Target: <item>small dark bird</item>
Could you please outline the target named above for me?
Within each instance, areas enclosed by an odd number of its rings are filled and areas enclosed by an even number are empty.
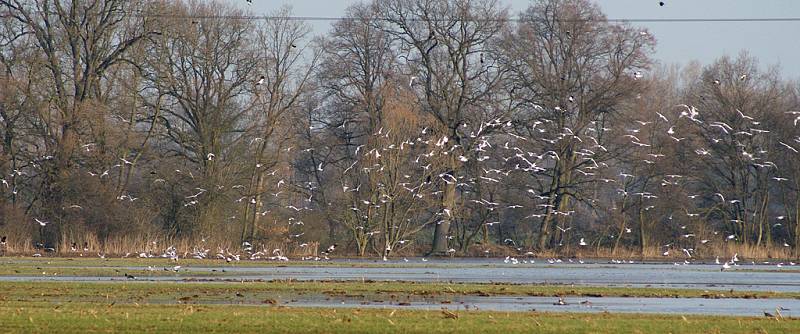
[[[4,236],[0,237],[0,245],[5,245],[7,241],[7,236]]]
[[[658,3],[660,4],[658,5],[663,7],[665,4],[665,2],[661,1]]]
[[[291,45],[292,48],[296,48],[297,47],[293,42]]]
[[[765,317],[772,318],[776,317],[772,314],[768,312],[765,311],[763,312]]]
[[[256,86],[263,84],[265,80],[265,76],[262,75],[259,79],[256,84]]]
[[[246,0],[246,1],[248,5],[252,5],[253,1],[254,0]]]
[[[124,275],[127,279],[132,280],[136,279],[136,277],[127,273],[124,274]]]

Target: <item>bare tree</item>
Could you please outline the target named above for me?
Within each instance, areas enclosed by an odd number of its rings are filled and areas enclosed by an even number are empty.
[[[778,142],[770,152],[770,159],[776,163],[778,171],[772,179],[778,186],[773,188],[782,205],[777,207],[775,219],[771,219],[769,228],[776,233],[776,238],[779,242],[780,247],[793,247],[795,256],[800,256],[800,215],[800,129],[800,88],[796,84],[784,91],[782,95],[788,100],[784,110],[773,110],[772,116],[768,120]]]
[[[36,53],[30,51],[32,48],[30,40],[25,38],[26,32],[21,22],[9,19],[3,19],[0,28],[0,72],[0,85],[6,88],[0,93],[0,138],[2,138],[2,158],[0,158],[0,171],[4,175],[9,175],[9,179],[3,178],[4,194],[0,200],[5,205],[9,199],[13,207],[17,204],[17,173],[12,173],[13,170],[17,170],[20,163],[20,151],[24,145],[19,144],[26,134],[24,130],[25,116],[30,116],[38,103],[32,93],[32,87],[35,83],[29,79],[35,71],[32,65]]]
[[[202,221],[221,217],[221,213],[214,213],[214,201],[222,199],[234,180],[242,177],[239,163],[233,158],[242,146],[246,134],[253,125],[251,121],[254,106],[249,94],[258,81],[256,54],[251,46],[253,42],[251,33],[254,27],[251,21],[222,18],[228,15],[241,15],[243,11],[215,2],[206,3],[190,2],[175,4],[168,9],[172,13],[162,24],[165,30],[163,34],[152,46],[149,68],[152,91],[149,104],[160,107],[152,117],[152,122],[158,122],[164,129],[165,140],[169,143],[168,150],[188,161],[189,173],[196,168],[200,175],[189,174],[202,194],[185,202],[206,201],[206,214],[211,215]]]
[[[287,165],[282,153],[289,153],[284,148],[289,142],[289,122],[295,119],[291,114],[297,111],[308,88],[311,75],[315,71],[319,56],[319,50],[310,47],[307,39],[311,29],[303,23],[282,18],[291,16],[291,11],[287,6],[270,15],[278,18],[268,20],[257,28],[256,39],[257,50],[255,54],[260,61],[257,65],[255,78],[257,85],[254,86],[255,110],[253,137],[249,143],[253,151],[253,163],[248,195],[253,197],[252,206],[250,201],[246,202],[243,218],[242,240],[252,240],[258,227],[260,217],[265,216],[265,196],[268,182],[287,173],[276,174],[276,170]]]
[[[325,88],[323,105],[331,110],[324,121],[332,139],[336,138],[334,155],[330,161],[338,174],[339,184],[323,188],[332,190],[330,195],[323,192],[323,198],[333,197],[342,200],[344,205],[357,208],[363,201],[370,202],[376,189],[375,178],[360,172],[359,162],[364,163],[365,152],[371,151],[378,147],[378,141],[370,137],[383,125],[386,86],[390,79],[394,58],[391,41],[381,27],[381,23],[374,20],[377,14],[375,5],[357,4],[346,9],[347,16],[355,19],[336,22],[325,44],[325,53],[319,74],[320,86]],[[375,219],[369,219],[374,210],[356,211],[352,209],[335,213],[330,211],[342,208],[326,208],[329,223],[340,222],[352,233],[359,254],[363,256],[373,234]],[[332,237],[334,227],[330,225],[329,230]],[[345,189],[340,192],[347,195],[343,197],[337,189]],[[356,191],[347,191],[348,187]]]
[[[699,189],[707,195],[705,206],[714,213],[710,217],[723,222],[724,229],[743,243],[761,245],[765,242],[769,231],[768,222],[772,179],[779,171],[776,164],[767,157],[770,150],[777,149],[769,122],[772,113],[786,109],[785,88],[781,86],[775,72],[759,73],[755,60],[745,54],[734,60],[724,57],[705,69],[687,92],[688,105],[683,112],[694,113],[693,122],[689,122],[694,128],[696,150],[708,151],[697,160],[696,175]]]
[[[37,163],[37,174],[41,180],[37,196],[42,202],[42,215],[54,218],[63,217],[64,197],[71,193],[68,180],[76,169],[75,153],[82,140],[82,134],[92,120],[90,116],[98,106],[107,102],[108,96],[104,96],[100,86],[110,68],[124,61],[124,56],[129,49],[146,38],[157,34],[150,20],[144,16],[132,16],[127,14],[136,11],[147,12],[149,2],[132,2],[117,0],[69,1],[30,1],[2,0],[0,6],[6,9],[7,18],[18,22],[21,26],[19,31],[32,41],[36,48],[36,57],[45,70],[41,73],[47,78],[38,88],[42,93],[42,101],[34,126],[38,129],[42,155],[47,158]]]
[[[612,158],[613,148],[604,146],[612,135],[604,133],[607,125],[621,101],[636,95],[641,89],[636,80],[649,65],[648,56],[655,42],[645,31],[627,26],[607,23],[597,5],[582,0],[566,1],[544,0],[536,2],[523,13],[519,24],[505,35],[500,47],[503,51],[502,65],[510,71],[509,91],[513,94],[520,136],[530,138],[528,150],[548,159],[540,162],[528,162],[532,178],[543,179],[536,195],[545,199],[536,248],[543,249],[552,245],[557,224],[570,210],[572,199],[588,203],[582,195],[582,185],[597,178],[598,174],[588,169],[600,168],[604,160]]]
[[[497,118],[489,116],[482,119],[478,117],[484,115],[486,100],[499,84],[502,74],[497,67],[484,63],[489,56],[488,42],[505,26],[507,15],[496,0],[476,0],[460,1],[438,0],[384,0],[377,2],[383,17],[389,24],[387,30],[394,38],[408,73],[410,86],[416,91],[423,111],[433,116],[436,121],[435,132],[442,136],[443,152],[449,153],[440,155],[442,195],[442,220],[436,224],[431,254],[444,254],[448,249],[448,236],[452,219],[459,214],[459,196],[456,181],[464,171],[458,158],[468,145],[469,138],[462,133],[462,126],[467,123],[476,125]]]

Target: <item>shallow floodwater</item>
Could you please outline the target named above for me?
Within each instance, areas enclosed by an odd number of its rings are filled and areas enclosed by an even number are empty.
[[[249,262],[243,266],[221,263],[217,266],[183,265],[178,274],[163,276],[138,277],[135,281],[169,281],[179,283],[202,281],[277,280],[314,280],[448,282],[582,285],[608,287],[651,287],[717,290],[800,292],[800,267],[759,264],[744,264],[723,272],[717,264],[629,263],[624,264],[595,261],[551,263],[541,260],[534,262],[506,263],[501,259],[432,259],[424,262],[421,258],[386,261],[354,260],[341,259],[333,260],[340,266],[327,266],[312,262],[307,265],[294,263],[286,266],[274,263],[266,263],[262,266]],[[784,316],[800,316],[800,299],[718,299],[684,298],[572,297],[566,299],[567,305],[554,305],[557,299],[553,297],[503,296],[449,296],[450,300],[412,295],[384,300],[366,296],[275,295],[282,305],[300,307],[336,307],[407,308],[431,310],[446,308],[451,311],[468,310],[576,312],[605,312],[763,316],[763,312],[780,313]],[[0,281],[79,281],[83,282],[130,281],[124,277],[43,276],[0,276]],[[121,272],[148,269],[144,267],[127,267],[104,264],[103,268],[117,269]],[[220,299],[211,303],[232,303]],[[48,271],[57,270],[58,266],[49,266]]]
[[[566,284],[614,287],[651,287],[754,291],[800,292],[800,267],[744,264],[721,273],[719,265],[711,264],[676,265],[671,263],[647,263],[619,264],[591,261],[582,264],[568,262],[552,264],[539,260],[534,263],[504,263],[502,259],[440,259],[424,262],[417,258],[397,261],[338,260],[334,262],[350,264],[354,266],[316,266],[312,263],[307,266],[293,264],[289,266],[275,266],[274,263],[264,267],[227,265],[216,267],[183,266],[180,275],[166,276],[139,277],[138,280],[168,281],[205,280],[368,280],[391,281],[443,282],[488,283],[493,282],[531,284]],[[125,277],[91,277],[41,276],[32,277],[3,276],[0,281],[98,281],[121,280]],[[120,270],[144,270],[146,267],[119,267]],[[214,270],[215,277],[206,276]]]
[[[485,297],[473,296],[463,296],[454,298],[446,304],[433,300],[408,300],[388,302],[379,302],[354,298],[310,299],[297,298],[282,305],[312,307],[360,307],[400,309],[404,308],[430,310],[446,308],[451,311],[460,310],[525,311],[570,312],[652,313],[657,314],[692,314],[742,316],[763,316],[765,311],[775,315],[778,311],[783,317],[800,316],[800,300],[786,299],[753,299],[749,300],[737,299],[670,298],[633,298],[611,297],[587,298],[578,297],[565,299],[567,305],[555,305],[557,299],[553,297],[518,297],[496,296]]]

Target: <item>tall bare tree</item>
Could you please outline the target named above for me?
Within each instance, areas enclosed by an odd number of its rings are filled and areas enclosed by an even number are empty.
[[[220,218],[222,213],[214,211],[214,202],[226,198],[223,194],[230,190],[231,183],[242,176],[240,166],[235,158],[253,124],[251,120],[254,106],[249,94],[259,79],[257,71],[257,54],[252,46],[254,25],[252,21],[229,19],[224,17],[242,15],[242,11],[218,2],[192,2],[176,3],[166,9],[169,13],[161,23],[165,28],[163,35],[152,45],[149,68],[152,91],[149,104],[159,106],[152,120],[164,128],[165,140],[169,143],[168,150],[189,162],[187,174],[195,169],[199,175],[190,174],[202,194],[193,200],[207,202],[206,208],[210,216],[199,221],[201,229],[212,221]]]
[[[39,88],[42,92],[42,105],[37,108],[39,112],[37,126],[40,130],[40,145],[44,147],[42,156],[51,157],[38,164],[41,168],[41,186],[37,193],[42,202],[42,215],[54,218],[63,217],[64,197],[70,193],[68,178],[76,171],[75,153],[90,122],[97,121],[91,115],[109,99],[100,88],[108,70],[125,60],[126,51],[147,38],[158,34],[151,20],[144,15],[129,15],[134,12],[148,13],[150,2],[133,2],[118,0],[92,0],[60,1],[40,0],[32,1],[2,0],[0,6],[7,10],[7,18],[21,23],[21,32],[36,45],[36,57],[45,70],[42,74],[47,78]]]
[[[489,42],[500,32],[507,22],[507,13],[496,0],[468,0],[462,1],[440,0],[383,0],[377,2],[383,17],[389,24],[386,31],[392,35],[408,72],[409,84],[417,94],[423,111],[432,115],[436,122],[435,132],[442,136],[443,151],[448,153],[440,155],[442,195],[442,220],[436,224],[431,254],[444,254],[448,249],[448,236],[453,218],[459,214],[459,196],[456,179],[463,176],[464,170],[458,158],[467,146],[469,137],[463,134],[462,126],[467,123],[476,125],[496,118],[486,114],[486,101],[499,84],[502,74],[496,66],[490,66],[485,62],[490,56]]]
[[[628,26],[608,23],[597,5],[584,0],[544,0],[534,2],[521,16],[519,24],[505,35],[499,47],[503,50],[502,66],[509,69],[511,82],[509,86],[514,98],[521,136],[532,138],[531,150],[547,157],[540,167],[531,170],[533,178],[544,178],[537,195],[547,199],[535,247],[542,249],[549,247],[555,240],[553,236],[559,217],[570,211],[570,200],[583,200],[581,185],[597,177],[585,167],[596,168],[606,159],[610,159],[613,148],[603,146],[610,139],[604,130],[621,101],[636,95],[641,88],[635,79],[648,67],[654,41],[645,31]]]
[[[311,76],[315,71],[319,57],[319,49],[312,47],[309,39],[310,27],[301,22],[285,19],[291,15],[291,8],[285,7],[270,15],[277,18],[268,20],[262,25],[256,27],[256,41],[257,49],[255,56],[260,60],[256,69],[256,86],[254,86],[255,109],[253,138],[250,145],[254,151],[252,171],[248,188],[254,203],[247,202],[243,220],[242,239],[253,239],[258,228],[260,217],[264,216],[265,198],[268,182],[287,174],[285,171],[276,176],[276,170],[288,167],[286,158],[281,155],[289,153],[282,149],[291,143],[289,136],[290,123],[298,117],[291,115],[297,112],[305,95],[308,91]]]
[[[687,92],[685,111],[696,113],[695,121],[689,122],[694,132],[696,149],[710,152],[697,161],[696,172],[698,187],[706,196],[705,207],[713,213],[710,218],[723,222],[724,229],[742,243],[760,245],[767,241],[769,229],[768,224],[773,178],[780,172],[775,162],[769,159],[768,152],[779,149],[769,123],[779,111],[786,110],[788,105],[786,88],[780,82],[775,72],[760,72],[754,59],[744,54],[734,60],[724,57],[706,68]]]

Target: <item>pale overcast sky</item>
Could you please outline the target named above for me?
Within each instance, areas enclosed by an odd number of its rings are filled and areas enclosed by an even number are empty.
[[[725,54],[735,56],[742,50],[747,50],[759,59],[762,65],[780,64],[783,78],[800,80],[800,21],[790,22],[671,22],[631,23],[648,28],[658,41],[655,57],[664,63],[675,63],[684,64],[694,59],[706,64]],[[659,6],[659,0],[596,0],[609,18],[614,19],[708,18],[773,18],[800,17],[800,0],[664,0],[665,6]],[[257,15],[265,14],[284,4],[292,5],[295,16],[319,16],[330,17],[341,16],[348,5],[361,1],[355,0],[254,0],[250,10]],[[530,0],[501,0],[515,14],[529,6]],[[326,32],[331,22],[311,22],[317,34]],[[246,0],[230,0],[244,4]]]

